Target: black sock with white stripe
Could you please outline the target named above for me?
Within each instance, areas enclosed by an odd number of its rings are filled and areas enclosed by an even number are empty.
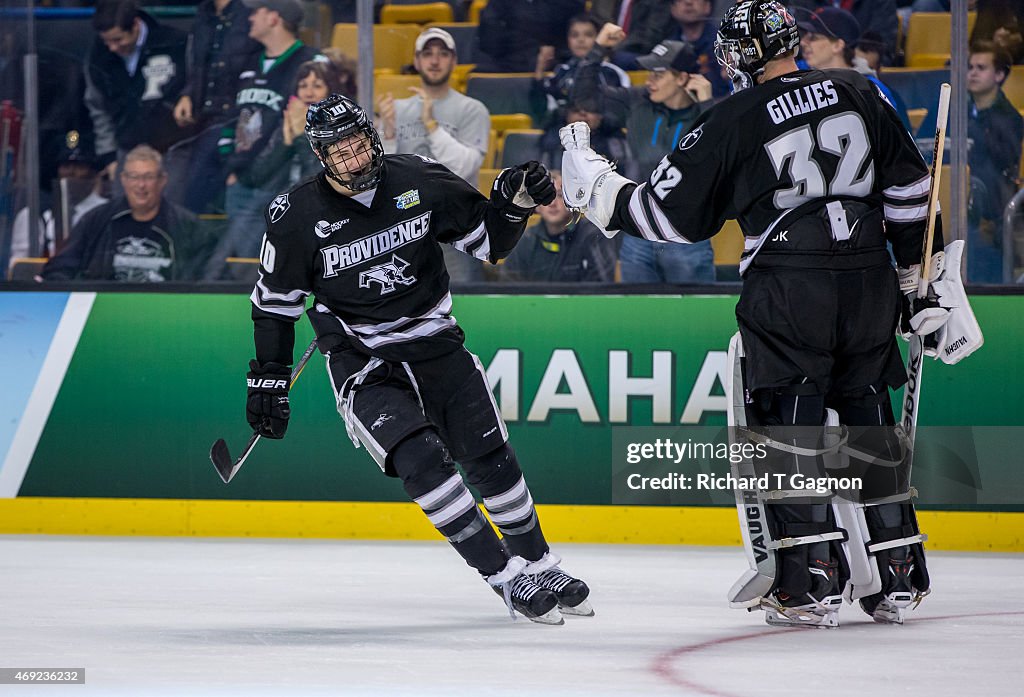
[[[505,543],[511,553],[532,562],[540,559],[549,549],[540,526],[532,498],[512,448],[507,444],[482,457],[466,461],[464,465],[468,480],[480,493],[489,516],[502,534]]]
[[[436,434],[429,430],[418,433],[399,444],[392,453],[392,462],[397,474],[401,477],[407,494],[420,506],[431,522],[465,560],[471,566],[484,575],[491,575],[501,570],[506,564],[510,555],[479,509],[474,498],[454,466],[443,443]]]

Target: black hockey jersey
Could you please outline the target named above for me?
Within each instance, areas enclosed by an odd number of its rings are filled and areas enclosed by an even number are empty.
[[[919,263],[926,220],[930,173],[914,141],[872,82],[852,70],[796,71],[736,94],[708,110],[655,169],[647,184],[626,187],[619,193],[611,226],[642,238],[664,242],[695,242],[714,236],[727,218],[737,218],[746,238],[739,271],[744,272],[767,241],[776,240],[801,216],[821,213],[830,201],[856,201],[884,214],[886,235],[900,266]],[[942,249],[941,226],[936,226],[935,252]],[[850,220],[848,235],[856,236],[856,221]]]
[[[303,313],[306,296],[313,294],[314,302],[309,314],[323,351],[345,346],[390,361],[417,361],[446,353],[461,347],[464,337],[453,316],[448,275],[439,243],[446,243],[477,258],[494,262],[510,253],[522,234],[529,211],[507,217],[474,188],[436,161],[416,155],[385,155],[383,173],[369,206],[334,191],[323,173],[274,198],[266,213],[267,231],[261,248],[259,278],[251,295],[258,361],[291,364],[295,322]]]

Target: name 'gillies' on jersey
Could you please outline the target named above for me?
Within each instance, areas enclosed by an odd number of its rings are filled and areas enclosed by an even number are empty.
[[[494,261],[511,251],[525,227],[525,220],[512,222],[498,213],[485,196],[434,160],[416,155],[385,155],[381,180],[375,188],[349,197],[334,192],[323,173],[276,197],[266,212],[267,232],[261,248],[259,278],[251,295],[259,361],[275,360],[290,364],[291,337],[281,338],[281,322],[292,324],[304,313],[306,297],[315,296],[308,314],[319,339],[330,336],[330,345],[344,345],[385,360],[414,361],[441,355],[461,347],[464,336],[452,314],[452,299],[440,244],[445,243],[480,259]]]
[[[888,240],[899,264],[908,267],[920,260],[930,175],[916,145],[876,86],[853,70],[795,71],[737,93],[705,112],[675,150],[665,157],[644,185],[623,188],[618,197],[611,226],[653,241],[696,242],[714,236],[727,218],[737,218],[746,240],[739,270],[744,274],[758,255],[792,255],[787,262],[809,267],[828,266],[836,259],[868,250],[883,251]],[[818,215],[821,225],[805,222]]]

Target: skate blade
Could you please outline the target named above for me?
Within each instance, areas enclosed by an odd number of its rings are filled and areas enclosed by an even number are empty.
[[[595,613],[588,599],[585,599],[573,607],[560,602],[558,608],[563,615],[582,616],[591,617],[595,615]]]
[[[558,607],[556,606],[546,613],[534,616],[524,615],[529,620],[536,623],[551,625],[563,625],[565,622],[563,617]]]
[[[889,596],[881,601],[872,614],[874,621],[881,624],[888,624],[903,625],[905,616],[905,610],[913,601],[913,595],[909,593],[898,592],[890,594]]]
[[[768,625],[778,627],[801,627],[830,629],[839,627],[838,613],[832,612],[821,615],[808,613],[804,613],[790,617],[781,615],[773,611],[767,611],[765,620]]]

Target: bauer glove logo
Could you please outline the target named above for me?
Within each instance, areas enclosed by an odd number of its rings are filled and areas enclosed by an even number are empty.
[[[247,378],[247,387],[254,389],[286,389],[288,386],[288,381],[283,379],[263,378]]]

